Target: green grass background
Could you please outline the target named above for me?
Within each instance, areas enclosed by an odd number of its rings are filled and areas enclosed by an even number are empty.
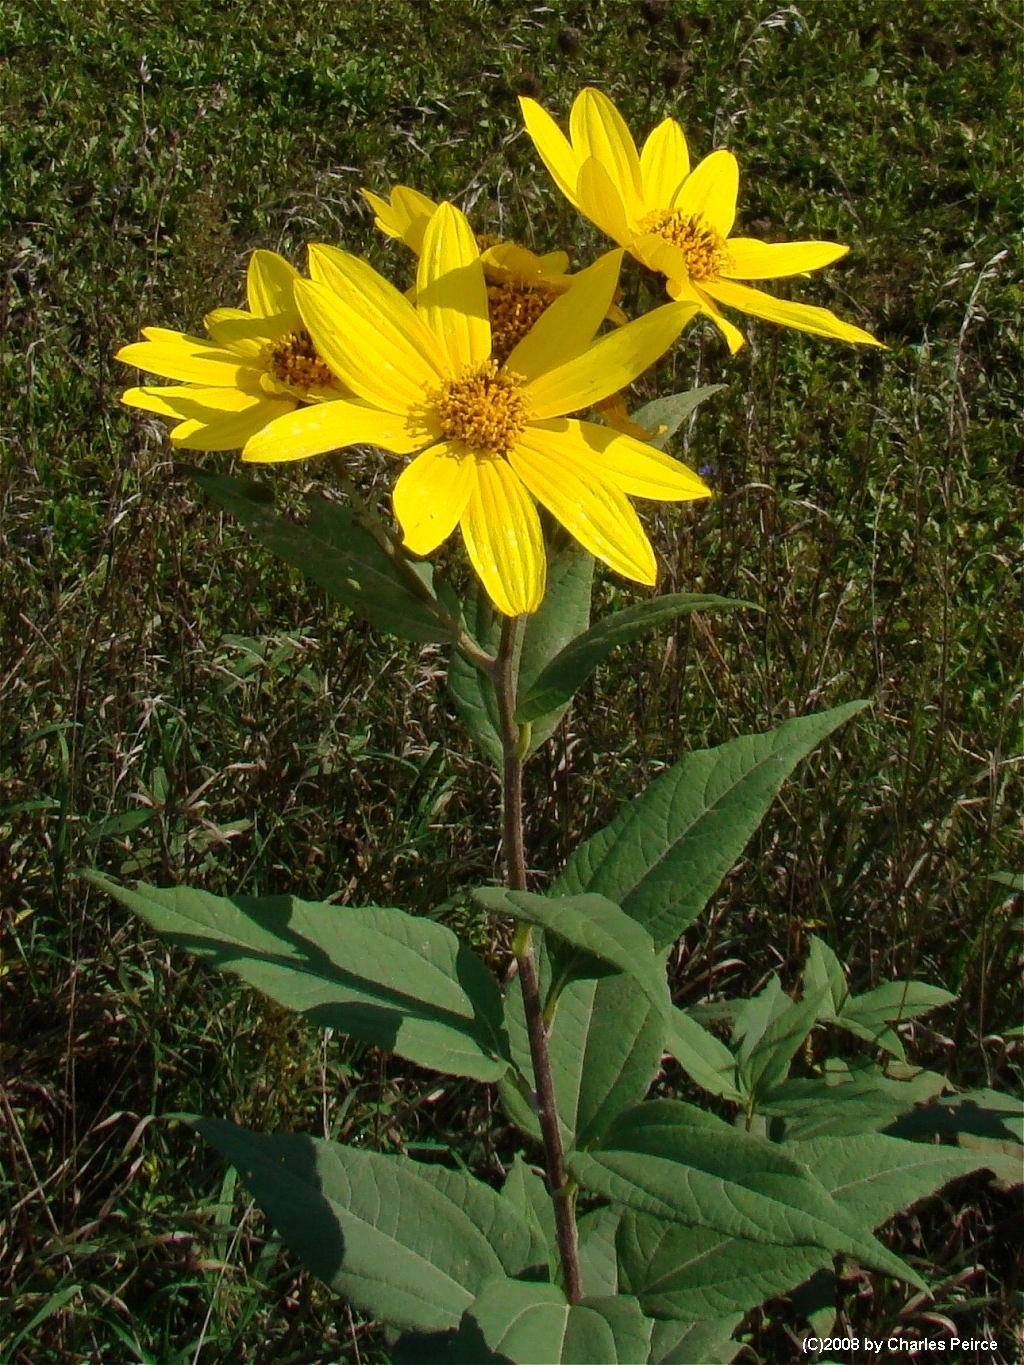
[[[1013,158],[1019,115],[1017,15],[995,0],[825,0],[781,8],[746,0],[531,5],[473,0],[305,3],[11,3],[0,21],[2,100],[2,665],[3,1089],[0,1355],[12,1361],[382,1361],[383,1336],[298,1271],[214,1157],[159,1114],[198,1109],[269,1129],[297,1127],[395,1150],[403,1140],[446,1148],[490,1179],[517,1146],[483,1097],[314,1032],[164,947],[73,877],[82,864],[159,881],[390,904],[443,916],[486,949],[501,947],[466,905],[465,888],[493,876],[498,789],[449,714],[440,653],[403,646],[346,617],[197,498],[175,473],[161,424],[117,405],[128,374],[112,355],[147,322],[196,330],[209,307],[240,302],[246,253],[266,245],[301,263],[306,240],[340,242],[407,284],[410,257],[378,236],[357,192],[403,181],[466,206],[477,228],[590,258],[601,242],[556,193],[520,128],[515,92],[534,94],[560,116],[585,82],[607,90],[639,136],[670,112],[684,124],[695,158],[726,145],[741,159],[740,231],[769,239],[823,237],[850,243],[849,258],[792,291],[872,329],[891,349],[870,353],[754,323],[735,361],[711,329],[695,326],[635,397],[711,381],[727,384],[672,450],[707,473],[718,496],[697,508],[645,507],[668,591],[700,589],[758,599],[765,615],[682,622],[608,663],[531,768],[529,845],[534,868],[548,869],[681,752],[862,695],[875,706],[800,770],[678,956],[679,1001],[752,989],[776,968],[791,985],[813,930],[849,961],[856,986],[911,973],[959,992],[960,1000],[914,1034],[912,1055],[965,1084],[1019,1085],[1019,902],[987,875],[1018,865],[1019,510],[1020,254]],[[1014,1204],[979,1177],[895,1221],[887,1236],[944,1285],[938,1311],[999,1335],[1002,1362],[1014,1358]],[[798,1360],[799,1320],[783,1303],[747,1320],[748,1360]],[[899,1289],[864,1274],[844,1283],[846,1321],[886,1331],[903,1305]],[[313,463],[266,472],[289,508],[329,475]],[[598,606],[636,593],[608,575]],[[362,471],[385,488],[383,461]]]

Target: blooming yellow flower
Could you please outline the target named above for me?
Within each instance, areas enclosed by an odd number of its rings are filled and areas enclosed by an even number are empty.
[[[570,140],[538,103],[523,96],[520,101],[526,127],[553,179],[572,204],[645,265],[666,276],[670,296],[692,301],[720,327],[733,353],[743,344],[742,334],[719,312],[719,304],[816,335],[880,346],[869,333],[841,320],[828,310],[782,300],[736,281],[785,277],[824,267],[846,254],[847,246],[817,241],[772,244],[730,235],[736,215],[739,168],[735,157],[725,149],[712,152],[691,173],[685,136],[677,122],[668,117],[649,135],[639,155],[626,124],[610,99],[597,89],[585,88],[577,97],[570,112]]]
[[[317,351],[296,308],[293,286],[299,275],[289,263],[272,251],[256,250],[250,258],[247,280],[249,311],[219,307],[203,319],[210,340],[156,327],[142,329],[147,340],[122,347],[115,357],[123,362],[182,383],[171,386],[130,388],[122,396],[123,403],[178,420],[170,434],[173,444],[184,449],[223,450],[239,448],[256,432],[301,404],[337,398],[343,390]]]
[[[500,362],[504,360],[552,302],[570,288],[573,277],[568,271],[569,257],[564,250],[538,255],[528,248],[483,234],[476,234],[487,286],[488,308],[492,332],[492,356]],[[399,185],[391,189],[389,201],[363,188],[362,194],[375,213],[375,225],[387,235],[400,240],[419,256],[427,224],[438,206],[432,200],[407,186]],[[613,301],[608,310],[608,318],[620,325],[628,319]]]
[[[552,303],[502,365],[493,356],[485,276],[478,245],[464,214],[444,203],[430,218],[422,239],[414,302],[356,257],[327,246],[310,247],[310,282],[295,283],[297,306],[319,352],[354,398],[307,407],[280,418],[248,440],[242,459],[260,462],[288,461],[363,442],[415,458],[397,479],[392,502],[408,548],[421,556],[435,550],[459,525],[472,563],[496,607],[509,616],[537,610],[544,595],[546,563],[536,498],[590,551],[627,577],[650,584],[656,577],[655,555],[627,495],[681,501],[709,496],[707,485],[678,462],[604,426],[566,417],[628,384],[669,347],[696,310],[692,303],[670,303],[594,341],[616,287],[622,252],[613,251],[573,277],[571,288]]]

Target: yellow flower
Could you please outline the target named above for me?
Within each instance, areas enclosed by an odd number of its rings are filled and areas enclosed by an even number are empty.
[[[294,286],[299,274],[277,253],[257,249],[250,258],[247,281],[249,311],[230,308],[216,309],[203,319],[210,340],[156,327],[143,328],[144,341],[127,345],[117,352],[117,359],[151,373],[184,382],[171,386],[130,388],[122,396],[123,403],[178,420],[170,434],[173,444],[184,449],[225,450],[240,448],[255,432],[304,403],[334,399],[343,391],[317,351],[295,306]]]
[[[242,459],[261,462],[288,461],[363,442],[414,458],[397,480],[392,503],[407,546],[414,554],[428,555],[459,526],[472,563],[497,608],[508,616],[537,610],[544,595],[546,569],[543,537],[534,499],[544,505],[586,548],[628,578],[651,584],[656,578],[655,555],[627,495],[681,501],[709,496],[706,484],[677,461],[598,424],[566,418],[628,384],[667,349],[696,310],[691,303],[670,303],[594,341],[616,287],[622,252],[612,251],[572,278],[571,288],[553,302],[501,366],[493,357],[485,275],[476,240],[465,217],[450,204],[441,204],[424,231],[413,302],[364,262],[329,246],[310,247],[310,281],[294,286],[299,310],[319,352],[355,398],[305,408],[277,420],[248,441]]]
[[[487,286],[488,308],[492,332],[492,356],[500,362],[504,360],[552,302],[570,288],[573,277],[568,271],[569,257],[565,251],[555,251],[542,256],[514,243],[477,234]],[[438,206],[428,198],[405,185],[392,188],[388,201],[363,188],[363,196],[374,211],[376,226],[387,235],[400,240],[419,256],[426,226]],[[628,319],[613,301],[606,315],[620,326]]]
[[[694,302],[720,327],[733,353],[743,344],[742,334],[718,311],[719,304],[813,334],[853,342],[880,345],[869,333],[839,319],[829,310],[782,300],[736,281],[788,277],[831,264],[849,251],[844,245],[815,241],[772,244],[730,235],[735,220],[738,185],[737,159],[725,149],[712,152],[691,173],[685,137],[677,121],[667,117],[648,137],[639,156],[627,126],[611,101],[601,92],[587,87],[577,96],[570,114],[570,142],[540,105],[526,97],[519,99],[526,127],[557,186],[581,212],[649,268],[666,276],[669,295]]]

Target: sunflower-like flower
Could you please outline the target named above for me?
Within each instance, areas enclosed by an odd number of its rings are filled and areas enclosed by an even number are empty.
[[[145,341],[129,344],[117,352],[116,359],[143,370],[182,382],[171,386],[129,388],[122,396],[123,403],[178,420],[170,434],[173,444],[181,448],[216,451],[240,448],[258,430],[302,404],[339,398],[341,386],[317,351],[297,309],[293,290],[299,275],[287,261],[272,251],[256,250],[250,258],[247,276],[248,311],[231,308],[216,308],[203,319],[210,340],[162,328],[144,327]]]
[[[639,155],[629,129],[610,99],[598,90],[586,88],[576,97],[570,115],[570,140],[540,105],[524,96],[520,101],[526,127],[556,184],[575,207],[650,269],[665,275],[669,296],[692,301],[720,327],[733,354],[743,343],[742,333],[720,313],[719,304],[795,329],[845,341],[881,345],[869,333],[838,318],[829,310],[779,299],[740,282],[785,277],[828,266],[847,253],[847,246],[819,241],[765,243],[755,239],[729,236],[735,222],[739,175],[737,159],[725,149],[713,152],[691,171],[685,137],[677,121],[667,118],[650,133]]]
[[[478,245],[464,214],[443,203],[429,220],[422,239],[414,302],[356,257],[327,246],[310,247],[310,282],[295,283],[297,306],[318,351],[355,399],[319,404],[280,418],[248,441],[242,459],[260,462],[288,461],[363,442],[413,459],[397,480],[392,503],[407,546],[415,554],[428,555],[460,525],[470,559],[497,609],[510,616],[537,610],[544,595],[546,569],[544,544],[535,498],[586,548],[628,578],[652,585],[657,574],[653,550],[627,495],[679,502],[709,496],[709,489],[694,473],[663,453],[594,423],[567,418],[631,382],[669,347],[696,309],[691,303],[670,303],[594,341],[615,290],[622,253],[614,250],[577,275],[501,365],[493,355],[485,276]]]
[[[476,234],[487,286],[488,309],[492,332],[492,355],[498,362],[505,360],[550,304],[569,289],[573,278],[568,269],[570,261],[567,253],[559,250],[541,256],[523,246],[484,234]],[[393,186],[388,201],[365,189],[361,192],[375,214],[375,225],[388,236],[401,241],[419,256],[427,224],[439,205],[417,191],[404,185]],[[628,320],[614,300],[609,306],[607,317],[620,325]]]

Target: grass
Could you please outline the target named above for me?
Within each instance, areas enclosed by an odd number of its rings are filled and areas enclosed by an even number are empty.
[[[563,113],[582,83],[602,84],[639,132],[675,112],[698,156],[726,144],[741,158],[741,227],[755,235],[849,241],[850,258],[796,291],[872,329],[891,349],[866,353],[756,324],[732,363],[711,330],[691,329],[655,386],[727,383],[674,449],[709,476],[719,496],[701,510],[646,509],[663,564],[662,588],[733,593],[761,601],[764,617],[691,620],[606,665],[532,769],[530,860],[546,870],[680,752],[861,695],[875,708],[801,769],[679,955],[679,999],[749,989],[776,967],[791,981],[814,930],[850,962],[857,987],[903,973],[947,985],[960,999],[914,1036],[915,1056],[965,1084],[1020,1085],[1019,902],[988,875],[1018,865],[1019,589],[1015,583],[1021,274],[1013,173],[1016,19],[994,0],[967,9],[951,0],[833,0],[780,9],[750,1],[537,6],[476,0],[366,4],[14,3],[0,32],[3,112],[2,497],[4,1076],[3,1357],[12,1361],[383,1361],[384,1339],[283,1255],[220,1161],[159,1115],[199,1109],[268,1128],[302,1128],[395,1149],[402,1140],[448,1147],[485,1177],[516,1149],[514,1135],[487,1136],[491,1096],[437,1095],[436,1079],[311,1030],[162,946],[73,877],[78,866],[210,887],[391,904],[446,917],[489,949],[491,930],[465,908],[465,888],[493,875],[497,794],[492,774],[471,755],[444,699],[442,655],[404,647],[349,619],[195,497],[173,471],[161,425],[120,409],[116,348],[149,322],[195,329],[210,306],[237,301],[246,253],[262,244],[300,261],[306,240],[341,241],[404,281],[409,258],[377,237],[357,191],[404,181],[467,205],[478,227],[588,254],[598,243],[554,192],[518,126],[517,89]],[[1003,1365],[1014,1358],[1014,1201],[982,1180],[961,1182],[889,1229],[943,1283],[938,1311],[997,1333]],[[748,1322],[749,1360],[798,1360],[793,1310],[779,1304]],[[845,1285],[848,1321],[886,1331],[904,1303],[868,1280]],[[317,462],[269,474],[288,506],[329,476]],[[601,601],[632,591],[607,577]]]

